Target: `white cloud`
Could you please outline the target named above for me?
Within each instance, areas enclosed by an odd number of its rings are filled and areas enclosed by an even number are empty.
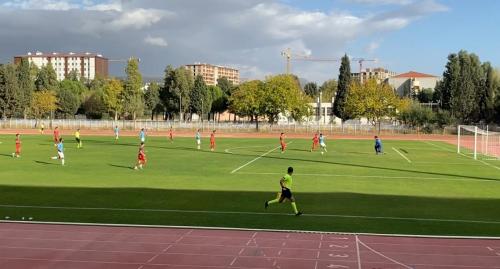
[[[378,41],[373,41],[371,42],[366,46],[365,50],[368,54],[372,54],[373,53],[380,47],[380,42]]]
[[[380,5],[405,5],[409,4],[413,2],[413,0],[345,0],[345,1],[358,4]]]
[[[382,40],[385,34],[402,29],[416,20],[447,8],[434,0],[415,0],[411,3],[396,5],[390,9],[374,10],[367,14],[354,13],[347,10],[339,11],[308,11],[297,8],[278,0],[213,0],[209,1],[187,0],[170,0],[166,1],[150,0],[58,0],[12,0],[0,5],[0,34],[3,48],[0,57],[9,58],[13,55],[36,49],[43,51],[98,51],[111,58],[141,57],[143,72],[148,75],[160,75],[168,63],[176,66],[197,61],[215,63],[230,63],[241,67],[241,77],[260,78],[268,74],[283,72],[285,64],[280,52],[289,47],[295,53],[318,58],[337,58],[346,53],[359,57],[364,53],[376,50],[378,40]],[[338,63],[294,62],[292,68],[296,74],[309,80],[321,81],[333,77],[338,69]],[[49,2],[61,9],[68,12],[51,12],[42,9],[41,3]],[[351,44],[367,39],[376,41],[364,49]],[[170,48],[160,55],[148,45]],[[116,64],[111,66],[111,72],[116,74],[123,68]],[[359,51],[353,51],[353,47],[357,47]],[[168,37],[168,42],[163,37]]]
[[[103,3],[95,4],[93,2],[86,0],[88,2],[84,2],[85,8],[85,9],[89,10],[100,11],[115,11],[119,12],[123,11],[121,1],[117,0],[107,2]]]
[[[151,45],[163,47],[167,47],[168,45],[167,41],[164,38],[158,37],[147,36],[144,40],[144,42]]]
[[[2,4],[2,6],[9,8],[23,9],[30,10],[60,10],[64,11],[72,9],[76,9],[80,7],[79,5],[67,0],[16,0],[12,1],[8,1]]]
[[[122,29],[129,28],[141,29],[152,25],[159,22],[162,18],[171,13],[165,10],[153,9],[146,9],[141,8],[121,13],[119,17],[110,22],[109,25],[112,28],[117,30]]]

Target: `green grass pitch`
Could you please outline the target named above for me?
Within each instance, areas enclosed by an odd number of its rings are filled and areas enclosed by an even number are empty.
[[[373,151],[373,141],[327,139],[328,153],[309,152],[311,139],[290,139],[287,153],[279,154],[278,139],[241,139],[218,138],[216,152],[208,151],[208,137],[203,138],[202,150],[196,150],[194,138],[178,138],[171,144],[166,137],[148,137],[146,145],[148,164],[143,171],[133,170],[138,148],[138,137],[122,137],[116,145],[113,137],[83,137],[83,149],[77,149],[73,137],[66,136],[66,166],[62,167],[59,162],[49,159],[56,154],[50,136],[22,136],[23,148],[22,158],[12,158],[15,136],[1,135],[0,141],[0,219],[8,216],[13,220],[30,217],[38,221],[209,226],[384,233],[500,236],[500,161],[478,161],[456,154],[454,146],[440,142],[410,141],[384,141],[385,154],[376,156]],[[265,211],[264,201],[275,198],[279,188],[279,180],[289,165],[295,169],[293,190],[303,216],[294,217],[289,203],[272,205]]]

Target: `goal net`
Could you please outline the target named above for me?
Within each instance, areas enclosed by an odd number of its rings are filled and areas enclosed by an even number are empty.
[[[500,159],[500,132],[493,132],[488,130],[487,126],[485,130],[477,127],[478,126],[460,125],[458,127],[457,152],[460,154],[468,155],[476,159]]]

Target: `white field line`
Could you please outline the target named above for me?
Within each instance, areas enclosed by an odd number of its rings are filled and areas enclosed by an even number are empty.
[[[233,152],[230,150],[241,149],[256,148],[268,147],[268,145],[264,146],[254,146],[238,147],[228,148],[224,150],[227,154],[228,153],[232,154]]]
[[[380,176],[372,175],[374,176],[366,175],[360,175],[338,174],[322,174],[300,173],[294,174],[294,176],[301,176],[324,177],[340,177],[363,178],[369,178],[392,179],[401,179],[424,180],[439,180],[462,181],[476,181],[496,183],[500,183],[500,178],[499,180],[479,179],[473,179],[465,177],[458,176],[453,178],[435,177],[429,177],[409,176]],[[282,175],[282,173],[266,172],[238,172],[238,174],[255,175]]]
[[[197,210],[166,209],[134,208],[117,208],[95,207],[76,207],[54,206],[17,205],[11,205],[1,204],[0,208],[19,208],[42,209],[71,210],[100,211],[138,212],[163,212],[186,213],[232,215],[260,215],[289,216],[294,214],[262,212],[242,211],[219,211]],[[402,217],[382,216],[351,215],[332,214],[304,214],[303,217],[320,217],[364,219],[373,219],[411,221],[436,222],[466,223],[487,224],[496,224],[500,225],[500,221],[482,220],[451,219],[423,218]]]
[[[408,158],[403,154],[399,151],[393,147],[391,148],[395,151],[401,156],[409,163],[412,163],[410,159]]]
[[[92,223],[70,222],[31,221],[22,221],[0,220],[0,223],[29,224],[34,224],[38,225],[42,224],[49,225],[87,226],[108,227],[121,227],[144,228],[158,228],[181,229],[208,230],[236,231],[279,232],[289,233],[322,234],[344,236],[353,236],[357,235],[372,236],[404,237],[424,238],[447,239],[461,239],[500,240],[500,237],[488,236],[467,236],[445,235],[429,235],[407,234],[394,234],[372,233],[358,233],[335,231],[288,230],[278,229],[269,229],[247,228],[226,227],[204,226],[186,226],[164,225],[127,224],[111,223]],[[43,240],[59,240],[51,238]],[[103,242],[116,242],[114,241],[100,241]],[[383,243],[371,243],[374,244],[385,244]],[[417,244],[420,245],[428,246],[424,244]],[[482,247],[476,245],[473,247]],[[451,246],[455,248],[459,246]]]
[[[475,160],[482,163],[495,169],[500,170],[500,167],[494,165],[489,163],[482,160]],[[423,141],[430,145],[437,147],[449,152],[455,152],[453,151],[443,147],[441,147],[432,143],[425,141]],[[467,155],[462,153],[457,153],[465,157],[473,159],[473,157]]]
[[[239,167],[230,172],[230,174],[232,174],[245,167],[261,158],[272,152],[281,147],[282,146],[278,146],[270,150],[255,158]],[[293,143],[293,141],[292,141],[287,144],[289,144]]]
[[[387,256],[377,251],[370,247],[366,244],[357,238],[357,235],[356,238],[356,242],[362,245],[374,253],[380,256],[381,257],[386,259],[392,262],[402,266],[403,267],[409,269],[413,269],[413,267],[411,267],[398,261]]]
[[[422,141],[425,143],[429,145],[433,146],[437,148],[448,152],[452,152],[454,153],[455,151],[444,147],[430,142],[428,141]]]

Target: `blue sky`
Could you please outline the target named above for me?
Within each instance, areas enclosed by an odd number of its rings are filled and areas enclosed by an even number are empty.
[[[367,63],[365,67],[383,67],[399,73],[411,70],[438,75],[442,74],[448,54],[464,49],[479,55],[482,61],[489,61],[496,67],[500,67],[500,32],[497,28],[500,23],[500,1],[485,0],[245,0],[31,0],[0,0],[0,57],[0,61],[28,51],[94,52],[101,53],[111,59],[121,59],[133,56],[141,58],[141,70],[147,76],[161,76],[167,64],[175,66],[196,62],[204,62],[231,66],[241,69],[241,77],[253,79],[283,72],[285,63],[279,52],[289,47],[297,54],[309,54],[314,57],[338,58],[346,52],[349,56],[379,59],[376,63]],[[294,62],[291,70],[303,79],[320,82],[338,75],[338,63],[321,63]],[[114,62],[110,67],[112,75],[123,75],[123,66]],[[353,63],[352,69],[358,71],[358,65]]]

